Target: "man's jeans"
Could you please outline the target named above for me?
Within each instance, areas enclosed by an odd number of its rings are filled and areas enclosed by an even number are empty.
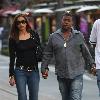
[[[38,95],[39,87],[39,83],[40,79],[39,72],[38,70],[34,70],[29,72],[24,70],[22,70],[18,68],[16,68],[15,71],[16,85],[17,90],[18,94],[18,100],[27,100],[27,99],[26,84],[28,86],[29,94],[29,100],[38,100]]]
[[[68,79],[57,77],[57,78],[59,85],[59,89],[62,96],[62,100],[81,100],[82,95],[83,83],[83,75],[80,75],[75,78],[73,79]]]
[[[97,74],[96,72],[97,76],[97,84],[99,91],[99,97],[100,95],[100,69],[97,69]]]

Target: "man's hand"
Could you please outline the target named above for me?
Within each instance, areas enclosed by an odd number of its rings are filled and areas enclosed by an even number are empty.
[[[96,75],[96,64],[92,64],[91,71],[91,72],[95,77]]]
[[[45,79],[47,79],[48,75],[48,70],[44,71],[46,72],[42,72],[42,77]]]

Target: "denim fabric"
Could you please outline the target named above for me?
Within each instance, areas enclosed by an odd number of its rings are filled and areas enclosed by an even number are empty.
[[[62,96],[62,100],[81,100],[82,95],[83,83],[83,75],[80,75],[78,76],[74,79],[68,79],[57,77],[57,78],[59,85],[59,89]]]
[[[99,97],[100,95],[100,69],[97,69],[97,74],[96,72],[97,76],[97,84],[99,91]]]
[[[16,67],[15,72],[16,86],[18,94],[18,100],[27,100],[26,85],[28,86],[29,94],[29,100],[38,100],[38,95],[39,87],[39,83],[40,79],[39,72],[38,70],[34,70],[29,72],[24,70],[22,70],[18,68],[17,69]]]

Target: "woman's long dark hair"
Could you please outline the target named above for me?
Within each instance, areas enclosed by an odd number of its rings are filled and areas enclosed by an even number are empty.
[[[19,31],[16,21],[17,23],[17,19],[20,17],[23,17],[26,21],[26,25],[27,23],[26,27],[26,31],[32,30],[31,27],[32,26],[30,26],[25,14],[20,14],[16,15],[13,21],[12,28],[11,26],[11,31],[9,35],[9,37],[15,39],[13,40],[18,40],[19,38]]]

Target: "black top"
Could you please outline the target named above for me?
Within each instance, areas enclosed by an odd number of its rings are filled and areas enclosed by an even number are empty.
[[[15,75],[14,74],[14,65],[19,66],[24,65],[22,66],[27,66],[27,67],[31,66],[35,67],[34,66],[38,67],[38,62],[36,58],[36,51],[37,47],[40,43],[40,41],[37,33],[37,38],[31,34],[30,38],[25,40],[21,40],[15,41],[14,39],[10,38],[9,39],[9,51],[10,57],[9,72],[9,76]],[[15,63],[16,61],[16,65]]]

